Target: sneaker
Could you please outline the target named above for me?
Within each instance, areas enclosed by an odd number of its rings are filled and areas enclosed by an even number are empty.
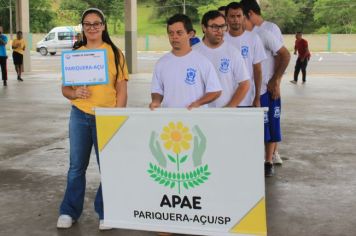
[[[289,81],[294,84],[297,84],[297,81],[293,80]]]
[[[265,177],[270,177],[274,176],[275,173],[273,163],[267,162],[266,161],[264,166],[265,170]]]
[[[57,222],[57,228],[66,229],[70,228],[74,222],[75,222],[71,216],[67,215],[60,215]]]
[[[105,226],[104,224],[104,220],[100,220],[99,225],[99,230],[103,230],[101,231],[108,230],[112,230],[112,227]]]
[[[7,86],[7,81],[5,79],[3,82],[3,86]]]
[[[20,77],[18,77],[17,79],[18,81],[22,81],[24,80]]]
[[[273,159],[273,164],[280,165],[282,165],[283,161],[280,156],[278,152],[276,152],[273,154],[272,161]]]

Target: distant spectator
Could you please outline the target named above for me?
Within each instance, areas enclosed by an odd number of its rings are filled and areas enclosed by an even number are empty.
[[[194,28],[192,31],[192,37],[190,39],[190,45],[192,46],[200,42],[200,40],[196,35],[196,31]]]
[[[82,35],[81,33],[77,33],[76,36],[76,40],[73,45],[73,49],[77,49],[81,47],[83,44],[82,39]]]
[[[294,54],[296,55],[298,51],[298,56],[295,67],[294,74],[294,80],[290,81],[292,83],[296,84],[298,80],[298,76],[301,69],[302,73],[302,77],[303,85],[306,81],[306,69],[311,56],[310,52],[308,48],[308,44],[307,40],[303,39],[302,36],[302,32],[297,32],[295,37],[296,37],[295,45],[294,50]]]
[[[220,6],[218,9],[219,12],[225,16],[226,16],[225,12],[226,10],[226,6]]]
[[[2,74],[3,85],[6,86],[7,86],[7,60],[6,45],[8,41],[8,40],[7,36],[3,35],[3,28],[0,24],[0,62]]]
[[[13,56],[13,60],[17,74],[17,80],[19,81],[23,81],[22,77],[21,79],[21,74],[23,70],[23,55],[26,48],[26,44],[24,38],[23,40],[23,35],[22,31],[18,31],[16,35],[17,35],[17,38],[12,42]]]

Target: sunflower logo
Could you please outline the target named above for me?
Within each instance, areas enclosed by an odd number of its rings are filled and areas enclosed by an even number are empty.
[[[178,122],[175,124],[174,122],[170,122],[168,125],[163,127],[163,132],[162,132],[160,137],[161,139],[164,143],[164,147],[168,150],[172,150],[175,154],[179,154],[182,150],[186,150],[190,149],[190,143],[192,139],[192,135],[189,131],[188,127],[184,126],[182,122]]]
[[[151,178],[158,183],[167,187],[174,188],[176,185],[180,194],[181,190],[181,185],[186,189],[198,187],[207,180],[209,175],[211,174],[208,169],[208,165],[202,165],[202,158],[206,148],[206,138],[198,126],[196,124],[192,129],[192,133],[189,128],[180,121],[174,122],[172,121],[163,127],[160,137],[155,131],[152,131],[149,146],[152,153],[158,163],[158,165],[150,163],[148,171]],[[193,145],[193,150],[191,154],[195,169],[184,173],[181,168],[188,159],[190,150]],[[167,170],[169,164],[174,164],[176,171],[171,172]],[[164,154],[161,147],[161,143],[168,153]],[[161,142],[158,139],[160,138]]]

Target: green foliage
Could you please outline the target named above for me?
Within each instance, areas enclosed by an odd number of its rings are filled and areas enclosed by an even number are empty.
[[[298,9],[296,3],[291,0],[262,0],[260,1],[261,5],[261,8],[264,19],[271,21],[275,23],[280,27],[282,32],[285,33],[293,33],[294,31],[294,24],[296,23],[298,15]]]
[[[331,33],[356,33],[356,17],[355,19],[356,11],[356,2],[348,0],[316,0],[313,11],[314,13],[314,17],[315,21],[321,25],[320,31],[325,29],[329,29]]]

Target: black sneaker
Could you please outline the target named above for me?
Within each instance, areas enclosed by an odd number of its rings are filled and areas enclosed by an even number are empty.
[[[275,175],[275,173],[273,163],[267,162],[266,161],[264,165],[265,171],[265,177],[271,177]]]
[[[5,79],[3,82],[3,86],[7,86],[7,81]]]
[[[18,77],[17,79],[18,81],[22,81],[24,80],[20,77]]]

